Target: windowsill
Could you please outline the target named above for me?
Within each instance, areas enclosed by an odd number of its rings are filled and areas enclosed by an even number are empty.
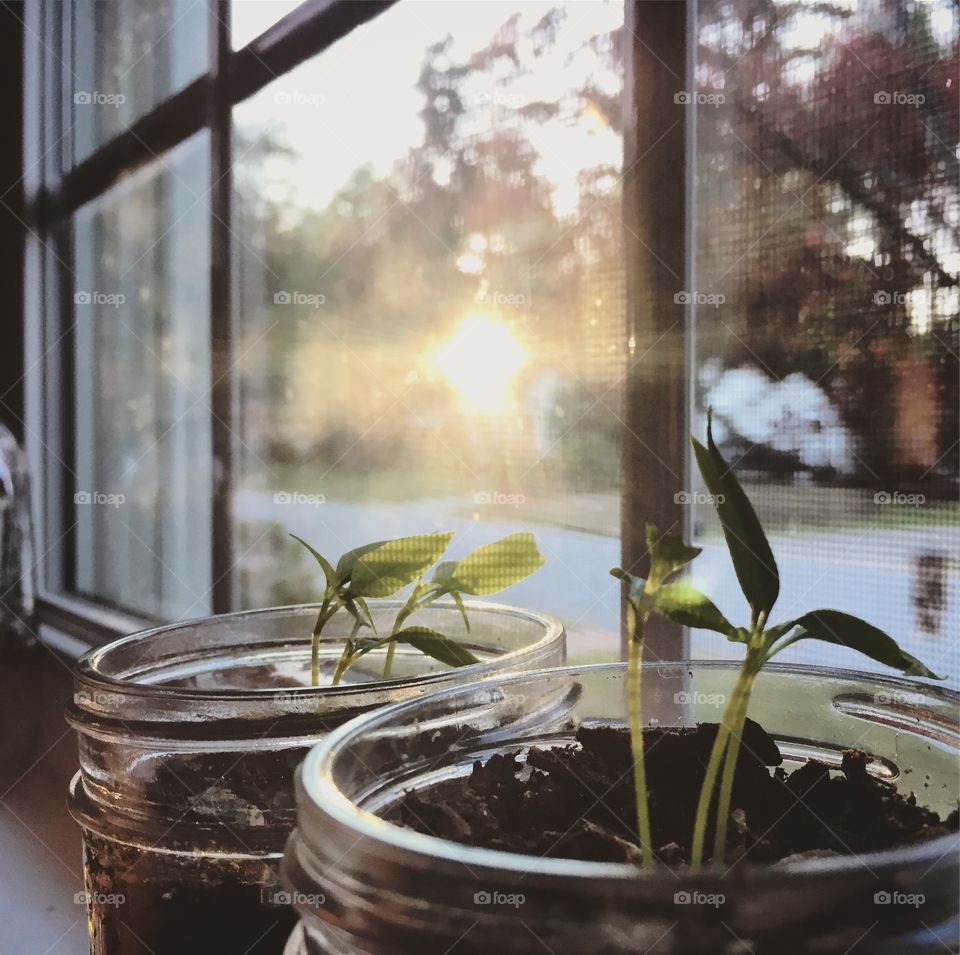
[[[66,811],[66,786],[77,765],[77,744],[73,733],[64,723],[63,712],[73,688],[67,660],[48,646],[19,647],[0,633],[0,847],[9,876],[0,900],[0,922],[3,926],[4,950],[52,955],[84,955],[88,950],[85,909],[74,902],[74,894],[83,888],[80,830]]]

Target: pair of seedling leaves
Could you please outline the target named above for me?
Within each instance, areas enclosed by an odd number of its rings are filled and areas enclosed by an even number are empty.
[[[610,572],[627,584],[627,601],[635,623],[655,611],[681,625],[716,632],[753,649],[758,668],[789,646],[803,639],[815,639],[847,647],[908,675],[942,680],[919,660],[900,648],[894,639],[881,630],[856,616],[833,609],[816,610],[768,628],[767,621],[780,592],[780,579],[773,553],[756,513],[733,472],[721,455],[713,439],[711,417],[708,413],[707,446],[691,438],[699,470],[714,502],[738,581],[752,613],[749,628],[733,626],[710,599],[685,580],[667,582],[702,551],[686,544],[678,537],[663,533],[651,523],[645,526],[650,569],[646,580],[616,568]]]
[[[324,595],[313,633],[313,684],[318,682],[317,650],[323,626],[342,607],[354,619],[353,628],[333,680],[336,684],[347,668],[368,652],[387,646],[389,652],[384,674],[387,678],[395,644],[404,643],[445,664],[457,667],[479,662],[478,658],[463,646],[437,630],[419,625],[407,625],[408,617],[442,597],[453,599],[469,632],[470,622],[463,596],[486,596],[496,593],[534,573],[545,562],[531,533],[515,533],[488,545],[481,546],[459,561],[439,561],[452,539],[452,533],[433,533],[370,543],[343,554],[335,567],[308,543],[293,535],[314,556],[325,577]],[[410,584],[414,585],[387,635],[379,634],[366,600],[393,596]],[[362,629],[372,630],[373,637],[360,637]],[[428,580],[423,578],[432,566],[433,571]]]

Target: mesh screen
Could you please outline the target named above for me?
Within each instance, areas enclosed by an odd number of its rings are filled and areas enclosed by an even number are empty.
[[[623,3],[400,3],[235,109],[238,244],[243,468],[236,510],[240,523],[244,605],[297,601],[316,591],[316,567],[284,533],[293,530],[332,554],[375,538],[454,529],[453,557],[512,531],[533,530],[549,563],[503,598],[556,613],[565,620],[576,653],[619,653],[619,595],[606,569],[619,561],[619,447],[626,318],[621,231]]]
[[[701,3],[695,83],[699,100],[696,197],[696,429],[702,436],[704,408],[714,407],[717,436],[728,461],[735,462],[770,536],[784,583],[777,617],[825,606],[857,613],[891,633],[930,666],[957,679],[960,626],[960,511],[957,504],[958,416],[958,115],[957,7],[950,2],[738,3]],[[746,614],[708,502],[697,499],[695,524],[705,552],[696,569],[701,582],[739,620]],[[850,653],[808,642],[789,652],[803,661],[864,667],[870,663]],[[698,655],[723,651],[712,640],[697,637],[693,644]]]

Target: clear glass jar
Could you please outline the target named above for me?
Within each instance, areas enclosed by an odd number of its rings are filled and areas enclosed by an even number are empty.
[[[285,854],[282,877],[302,918],[286,955],[357,955],[535,953],[610,955],[644,952],[889,952],[941,951],[957,942],[958,842],[955,834],[884,852],[765,866],[644,871],[625,864],[544,858],[465,846],[394,825],[377,817],[404,792],[470,771],[474,762],[492,754],[571,742],[580,725],[626,724],[626,669],[621,663],[519,675],[450,690],[368,715],[336,731],[309,754],[298,774],[298,825]],[[858,747],[871,754],[870,771],[901,784],[943,817],[958,805],[958,694],[938,687],[863,673],[770,665],[756,681],[750,713],[777,741],[788,769],[811,756],[837,768],[844,748]],[[719,694],[729,696],[737,666],[728,661],[644,665],[644,709],[663,726],[717,721]],[[884,896],[898,892],[924,895],[920,906],[884,904]],[[684,904],[694,893],[725,898],[717,906]],[[514,904],[487,904],[494,893]]]
[[[295,818],[293,776],[303,756],[322,736],[356,715],[462,682],[563,663],[566,637],[558,621],[532,612],[481,602],[468,605],[472,629],[467,633],[456,606],[438,604],[418,613],[418,620],[459,640],[480,658],[480,663],[455,670],[399,645],[390,682],[381,679],[383,651],[366,655],[337,686],[310,687],[310,635],[318,607],[308,605],[219,616],[138,633],[86,654],[75,667],[75,695],[67,717],[79,736],[80,770],[70,785],[70,808],[83,830],[91,955],[178,954],[279,955],[296,919],[278,885],[278,863]],[[323,633],[321,668],[328,682],[352,620],[335,616]],[[379,624],[389,625],[399,604],[383,602],[373,610]]]

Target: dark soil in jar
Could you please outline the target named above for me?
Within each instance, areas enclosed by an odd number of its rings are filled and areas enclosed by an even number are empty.
[[[84,832],[85,880],[88,908],[91,955],[224,955],[281,955],[297,919],[277,885],[276,867],[270,861],[217,856],[158,852],[127,845]]]
[[[635,832],[634,788],[628,731],[619,727],[580,728],[574,744],[555,748],[532,748],[514,755],[498,754],[475,764],[469,776],[445,781],[428,789],[408,792],[387,812],[388,819],[418,831],[468,845],[537,856],[591,861],[636,862],[640,854]],[[773,739],[756,723],[748,719],[737,767],[726,855],[727,864],[746,857],[753,862],[771,864],[796,857],[856,854],[906,845],[958,830],[958,814],[955,809],[945,820],[917,803],[916,797],[869,773],[866,753],[845,751],[839,772],[812,758],[789,774],[781,767],[782,757]],[[654,846],[661,861],[676,868],[688,863],[697,799],[718,725],[704,723],[694,728],[652,728],[645,732],[646,770]],[[712,825],[705,845],[712,846]]]
[[[145,805],[163,807],[164,819],[174,807],[177,824],[210,825],[238,829],[249,845],[247,830],[260,831],[268,838],[270,831],[282,826],[283,832],[273,837],[282,852],[283,840],[295,824],[294,777],[298,766],[310,748],[310,743],[300,746],[287,746],[274,750],[253,750],[240,756],[233,750],[195,754],[169,754],[156,764],[155,775],[143,785]],[[222,834],[229,839],[229,831]]]

